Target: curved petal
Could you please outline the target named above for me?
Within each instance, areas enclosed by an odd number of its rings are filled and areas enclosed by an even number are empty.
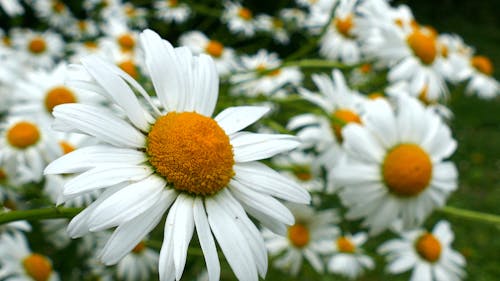
[[[280,153],[294,149],[300,145],[300,141],[295,137],[290,135],[270,134],[261,134],[245,132],[239,132],[230,136],[230,141],[234,151],[234,158],[235,162],[248,162],[268,158]]]
[[[209,281],[215,281],[219,280],[220,276],[220,265],[217,253],[215,242],[212,234],[210,230],[210,227],[204,205],[202,200],[200,197],[196,197],[194,201],[193,214],[195,224],[198,238],[204,255],[208,273]]]
[[[217,122],[224,130],[227,135],[230,135],[236,132],[241,130],[257,121],[259,119],[271,109],[267,107],[255,106],[239,106],[237,107],[233,107],[227,108],[221,112],[214,118]]]

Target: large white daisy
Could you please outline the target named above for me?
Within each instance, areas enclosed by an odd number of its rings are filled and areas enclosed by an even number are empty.
[[[79,237],[89,232],[117,227],[100,254],[101,259],[107,264],[117,263],[155,227],[168,209],[159,261],[160,281],[180,279],[186,262],[187,249],[195,228],[206,260],[210,280],[219,280],[220,270],[214,236],[237,278],[244,280],[257,280],[259,276],[264,277],[267,270],[267,255],[263,239],[247,212],[266,225],[283,232],[295,221],[291,212],[273,197],[301,203],[309,203],[310,195],[295,183],[257,161],[297,147],[299,143],[295,137],[286,135],[258,134],[240,131],[268,112],[268,108],[247,106],[227,108],[212,119],[218,93],[218,76],[212,59],[208,55],[193,56],[186,47],[174,48],[150,29],[140,35],[148,70],[162,108],[156,107],[144,89],[128,75],[117,67],[94,57],[83,58],[79,84],[113,100],[123,114],[115,114],[104,109],[82,104],[63,104],[54,109],[55,129],[80,132],[93,136],[106,144],[76,150],[51,163],[45,170],[46,174],[82,173],[65,184],[63,195],[66,200],[97,189],[106,188],[99,198],[71,221],[68,230],[71,237]],[[132,90],[141,94],[149,104],[143,107]]]
[[[390,226],[392,222],[401,219],[405,228],[420,225],[433,209],[443,206],[447,197],[457,186],[457,171],[454,164],[444,160],[452,154],[456,147],[456,141],[452,138],[450,129],[432,109],[426,108],[414,98],[403,95],[398,98],[398,104],[396,113],[385,99],[377,99],[366,107],[366,113],[362,119],[363,126],[356,124],[349,124],[343,130],[344,141],[343,145],[348,159],[336,167],[334,173],[337,183],[343,187],[339,194],[343,204],[350,209],[346,216],[351,219],[364,218],[363,225],[369,227],[372,233],[380,232]]]

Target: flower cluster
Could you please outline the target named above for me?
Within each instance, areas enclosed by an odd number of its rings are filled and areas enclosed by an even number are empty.
[[[465,276],[465,258],[451,247],[454,236],[449,222],[439,220],[430,232],[424,226],[432,212],[445,206],[448,198],[458,188],[458,170],[450,158],[458,147],[449,125],[454,113],[446,106],[452,89],[484,99],[495,99],[500,94],[500,84],[494,79],[492,62],[464,43],[458,35],[438,33],[433,27],[420,24],[406,5],[392,6],[386,0],[297,0],[295,4],[265,13],[255,12],[250,2],[225,1],[209,7],[192,1],[156,0],[146,4],[118,0],[106,1],[14,0],[0,2],[0,14],[7,19],[0,29],[0,249],[0,280],[175,280],[195,278],[214,281],[233,273],[238,280],[260,280],[271,271],[302,277],[305,270],[354,279],[385,265],[376,263],[376,256],[385,257],[387,273],[396,274],[411,270],[411,280],[462,280]]]

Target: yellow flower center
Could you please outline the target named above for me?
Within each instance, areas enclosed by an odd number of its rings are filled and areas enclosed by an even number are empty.
[[[75,103],[77,101],[73,91],[68,88],[64,86],[56,86],[48,91],[45,97],[45,106],[48,112],[52,112],[54,107],[61,104],[71,103]]]
[[[0,167],[0,181],[6,180],[7,179],[7,175],[2,167],[1,169]],[[4,204],[5,206],[5,201]]]
[[[125,72],[135,79],[137,79],[139,75],[138,74],[137,68],[135,64],[132,60],[126,60],[124,61],[119,63],[118,66]]]
[[[360,124],[362,123],[360,117],[354,112],[348,109],[339,109],[334,112],[332,116],[333,121],[331,125],[331,126],[338,141],[341,142],[343,141],[342,130],[343,127],[349,123],[356,123]]]
[[[93,50],[98,48],[98,46],[96,42],[92,41],[86,41],[82,44],[88,49],[92,49]]]
[[[117,38],[117,41],[119,45],[123,51],[131,51],[134,49],[135,45],[135,41],[134,37],[130,34],[126,33],[127,34],[123,34]]]
[[[273,27],[277,29],[280,29],[284,27],[284,24],[282,20],[281,22],[281,20],[277,18],[273,18],[272,21]]]
[[[211,195],[226,187],[233,175],[234,156],[229,138],[218,124],[212,119],[193,112],[170,112],[157,120],[148,135],[147,152],[149,156],[149,161],[159,174],[165,177],[168,182],[172,184],[175,189],[197,195]]]
[[[360,69],[360,70],[363,74],[367,74],[371,72],[372,70],[372,65],[370,63],[366,63],[362,65],[361,65],[359,69]]]
[[[67,154],[75,150],[75,147],[68,142],[66,141],[60,141],[59,144],[63,152],[63,154]]]
[[[142,252],[146,247],[145,243],[143,241],[139,242],[133,249],[132,252],[136,254],[138,254]]]
[[[60,1],[54,1],[52,6],[54,11],[57,13],[62,13],[65,9],[65,5]]]
[[[36,281],[47,281],[52,273],[52,266],[50,262],[46,257],[39,254],[33,253],[27,257],[21,262],[27,274],[31,277]]]
[[[381,98],[384,98],[385,97],[384,94],[383,94],[379,92],[372,92],[374,93],[370,93],[368,96],[369,99],[373,100]]]
[[[418,29],[416,29],[408,36],[407,41],[408,44],[412,50],[415,56],[416,56],[425,64],[432,64],[436,57],[437,53],[437,46],[435,38],[432,34],[427,34],[423,32]]]
[[[312,179],[313,177],[313,176],[309,167],[305,166],[298,166],[293,168],[293,172],[294,174],[299,180],[304,181],[308,181]]]
[[[37,36],[32,39],[31,40],[28,45],[28,49],[31,53],[35,54],[39,54],[44,53],[47,47],[45,40],[41,37]]]
[[[240,8],[238,12],[238,16],[243,19],[249,21],[247,20],[251,20],[253,15],[252,16],[252,12],[248,9],[243,7],[241,8]]]
[[[77,23],[77,25],[80,31],[84,31],[87,30],[88,24],[87,26],[87,22],[83,20],[79,20]]]
[[[178,0],[167,0],[167,2],[170,7],[174,7],[178,5]]]
[[[223,52],[224,48],[224,46],[219,42],[214,40],[210,40],[205,49],[206,53],[207,53],[213,57],[215,57],[217,58],[221,56]]]
[[[421,192],[427,187],[430,181],[432,173],[432,163],[428,154],[417,145],[413,144],[400,144],[389,151],[385,158],[383,165],[383,177],[386,185],[390,192],[402,197],[409,197],[418,195]]]
[[[7,133],[7,139],[12,146],[23,149],[35,144],[40,139],[40,133],[37,127],[33,124],[25,121],[21,121],[10,128]]]
[[[339,237],[336,241],[337,247],[340,252],[347,253],[354,253],[356,248],[354,244],[347,238],[343,236],[341,237]]]
[[[342,34],[345,37],[352,37],[350,34],[350,32],[353,26],[353,16],[350,14],[344,18],[336,18],[334,21],[335,26],[338,32]]]
[[[264,64],[261,64],[256,67],[257,72],[261,75],[264,75],[273,77],[278,75],[281,73],[281,69],[279,68],[275,69],[271,71],[270,72]]]
[[[422,258],[430,262],[435,262],[439,259],[441,252],[441,245],[438,239],[433,235],[429,233],[424,234],[418,238],[415,246],[418,253]]]
[[[493,70],[493,65],[490,60],[487,57],[483,56],[475,56],[471,59],[471,63],[474,68],[483,73],[490,76],[493,74],[494,68]]]
[[[298,247],[296,248],[301,248],[307,245],[310,239],[310,234],[308,229],[305,225],[300,223],[296,223],[288,228],[288,237],[293,246]]]

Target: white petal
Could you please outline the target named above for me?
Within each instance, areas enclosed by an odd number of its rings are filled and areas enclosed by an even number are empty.
[[[158,223],[162,217],[163,214],[170,205],[175,195],[175,191],[163,191],[161,194],[157,204],[153,205],[150,209],[133,219],[119,226],[114,232],[106,244],[100,255],[101,260],[107,265],[111,265],[116,263],[135,247]]]
[[[193,211],[193,215],[197,233],[198,238],[204,255],[207,267],[208,276],[210,281],[215,281],[219,280],[220,276],[220,265],[217,253],[215,242],[209,226],[208,220],[203,203],[202,199],[200,197],[196,197],[194,203]]]
[[[297,203],[309,204],[311,199],[309,194],[306,189],[301,187],[297,183],[275,171],[262,163],[256,162],[250,162],[246,163],[238,163],[233,166],[235,173],[234,179],[242,184],[246,185],[250,189],[283,199],[289,201]]]
[[[118,105],[122,108],[129,119],[135,126],[145,132],[148,130],[149,126],[148,120],[153,121],[152,117],[143,109],[134,93],[130,88],[127,83],[114,73],[112,69],[117,67],[106,62],[100,59],[97,55],[92,56],[88,56],[81,59],[83,65],[89,73],[97,82],[100,86],[106,90],[108,96]]]
[[[144,153],[133,149],[119,148],[107,145],[96,145],[77,149],[69,153],[64,155],[51,163],[46,167],[44,173],[47,174],[55,174],[76,173],[84,171],[102,164],[115,164],[126,163],[130,165],[137,165],[146,161],[147,159]]]
[[[219,93],[219,76],[214,62],[212,58],[205,54],[200,54],[196,59],[197,64],[195,66],[193,71],[194,77],[194,81],[188,81],[188,83],[193,85],[192,94],[189,95],[191,99],[194,99],[194,110],[201,114],[209,117],[213,114]]]
[[[178,197],[174,204],[178,205],[174,223],[173,234],[172,232],[174,242],[173,247],[173,256],[175,271],[176,280],[180,280],[185,266],[188,246],[193,234],[194,229],[193,208],[194,201],[191,197],[181,193]]]
[[[229,135],[241,130],[257,121],[259,119],[271,109],[267,107],[251,106],[240,106],[238,107],[233,107],[227,108],[216,116],[214,119],[224,130],[227,135]]]
[[[156,204],[159,199],[159,195],[164,192],[165,182],[162,178],[155,176],[151,176],[143,180],[132,184],[131,184],[117,192],[104,201],[98,206],[94,210],[89,219],[91,221],[89,225],[91,231],[99,231],[127,222],[141,214]]]
[[[260,134],[245,132],[239,132],[232,135],[230,141],[234,151],[234,156],[235,162],[246,162],[268,158],[280,153],[291,150],[299,146],[300,144],[299,140],[295,137],[290,135],[270,134]]]
[[[380,163],[383,159],[385,152],[380,144],[370,132],[365,128],[357,124],[351,123],[344,127],[342,132],[344,139],[343,145],[347,152],[356,157],[367,161],[371,163]]]
[[[235,222],[236,218],[229,216],[224,209],[226,206],[221,206],[212,198],[209,197],[205,199],[206,209],[208,216],[208,220],[213,233],[217,240],[228,262],[238,279],[244,281],[253,281],[258,280],[258,275],[254,259],[253,259],[251,251],[245,237],[241,232]]]
[[[72,126],[75,130],[95,137],[102,141],[119,147],[142,148],[145,144],[145,136],[127,122],[115,116],[111,112],[98,107],[82,104],[63,104],[55,107],[53,113],[54,117],[67,124]]]

